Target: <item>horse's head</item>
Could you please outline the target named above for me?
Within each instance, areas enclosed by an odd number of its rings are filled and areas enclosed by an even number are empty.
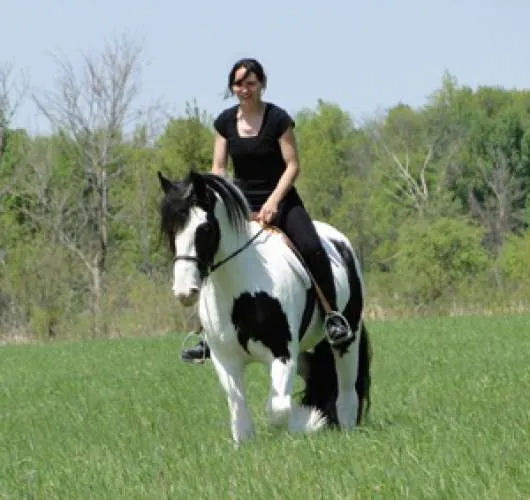
[[[220,237],[219,224],[214,214],[216,199],[214,192],[207,185],[203,175],[192,172],[182,181],[173,182],[166,178],[159,172],[158,174],[162,189],[165,194],[160,206],[161,218],[161,230],[167,239],[174,258],[172,291],[183,305],[189,306],[197,301],[201,284],[203,280],[207,275],[219,246]]]

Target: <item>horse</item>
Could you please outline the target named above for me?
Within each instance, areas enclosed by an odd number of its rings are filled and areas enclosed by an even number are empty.
[[[354,335],[341,345],[332,346],[325,337],[323,325],[324,317],[311,276],[301,259],[286,242],[283,233],[252,220],[250,208],[243,194],[232,181],[217,175],[190,171],[183,180],[171,180],[157,172],[164,196],[160,203],[160,229],[173,256],[173,294],[185,306],[196,306],[211,354],[211,360],[220,383],[227,395],[232,438],[236,446],[255,436],[255,429],[246,398],[244,383],[244,368],[253,361],[265,364],[270,375],[270,393],[265,407],[270,426],[293,432],[311,433],[324,428],[352,429],[366,418],[370,403],[371,344],[362,316],[364,287],[357,257],[348,239],[331,225],[320,221],[313,221],[332,265],[338,307],[349,323]],[[293,393],[297,374],[301,376],[305,384],[298,400]]]

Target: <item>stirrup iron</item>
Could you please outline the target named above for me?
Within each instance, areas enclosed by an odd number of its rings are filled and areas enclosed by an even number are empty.
[[[354,338],[354,334],[347,320],[340,312],[336,311],[330,311],[326,313],[324,320],[324,333],[327,339],[331,346],[336,346],[340,345],[345,342]],[[332,322],[338,319],[347,329],[347,333],[337,339],[332,338],[329,334],[329,327]]]

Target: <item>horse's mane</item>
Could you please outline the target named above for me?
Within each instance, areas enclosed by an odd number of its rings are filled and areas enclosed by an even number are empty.
[[[230,225],[236,230],[241,230],[249,220],[250,214],[250,208],[242,192],[230,181],[215,174],[206,173],[201,175],[204,180],[206,186],[218,195],[225,207]]]
[[[202,187],[202,192],[209,191],[218,197],[225,207],[228,221],[232,228],[237,231],[242,231],[249,219],[250,209],[246,199],[240,190],[230,181],[215,174],[190,172],[184,180],[172,183],[172,189],[168,191],[161,202],[160,209],[161,218],[160,225],[161,232],[169,245],[171,252],[175,252],[174,243],[175,232],[180,223],[186,222],[182,218],[182,208],[191,205],[198,205],[208,211],[212,210],[214,197],[206,195],[201,197],[196,193],[191,197],[184,197],[191,185]]]

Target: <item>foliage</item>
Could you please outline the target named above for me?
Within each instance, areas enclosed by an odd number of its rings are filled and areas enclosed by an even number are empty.
[[[527,230],[523,235],[519,236],[515,235],[511,235],[506,242],[499,257],[499,266],[505,277],[512,283],[528,287],[530,283],[530,230]]]
[[[170,115],[156,107],[137,107],[142,62],[139,46],[124,40],[106,46],[102,53],[83,56],[81,73],[71,61],[59,60],[56,86],[36,99],[37,108],[50,120],[51,133],[31,137],[24,129],[10,129],[9,122],[24,89],[12,96],[0,91],[4,114],[0,126],[0,338],[17,331],[32,337],[69,336],[73,330],[98,335],[122,335],[125,330],[142,331],[131,323],[156,316],[156,303],[137,299],[145,289],[154,297],[170,297],[167,249],[161,244],[158,226],[159,188],[157,170],[178,179],[191,168],[202,171],[210,170],[213,134],[211,117],[194,101],[186,103],[182,114]],[[434,310],[449,302],[472,300],[474,311],[481,300],[484,309],[489,296],[510,309],[513,302],[525,303],[520,291],[527,288],[530,208],[530,91],[481,86],[475,89],[460,85],[448,72],[422,108],[415,109],[403,102],[361,123],[336,104],[319,100],[313,108],[304,108],[294,115],[302,171],[296,184],[312,217],[333,224],[349,236],[358,252],[371,292],[366,306],[398,304],[403,311]],[[183,326],[185,312],[166,303],[168,318]],[[4,70],[0,77],[5,83],[13,73]]]
[[[168,122],[164,132],[157,142],[157,146],[160,167],[169,175],[175,178],[183,177],[190,168],[199,171],[207,171],[211,167],[212,155],[212,142],[213,134],[211,130],[211,120],[205,112],[201,111],[196,102],[186,104],[183,117],[172,117]]]
[[[396,256],[396,274],[402,281],[404,294],[417,304],[434,301],[456,286],[470,282],[478,274],[486,269],[488,262],[487,256],[480,244],[481,230],[471,226],[467,221],[456,219],[440,218],[434,220],[422,219],[418,221],[409,221],[401,228],[398,240]]]
[[[300,186],[301,192],[306,194],[308,209],[314,218],[327,220],[333,212],[335,206],[341,202],[347,194],[343,186],[345,179],[354,174],[356,167],[353,156],[356,133],[350,117],[336,105],[319,101],[315,111],[307,110],[301,111],[296,119],[296,127],[298,140],[301,145],[300,150],[300,155],[302,167],[302,174],[300,178]]]

